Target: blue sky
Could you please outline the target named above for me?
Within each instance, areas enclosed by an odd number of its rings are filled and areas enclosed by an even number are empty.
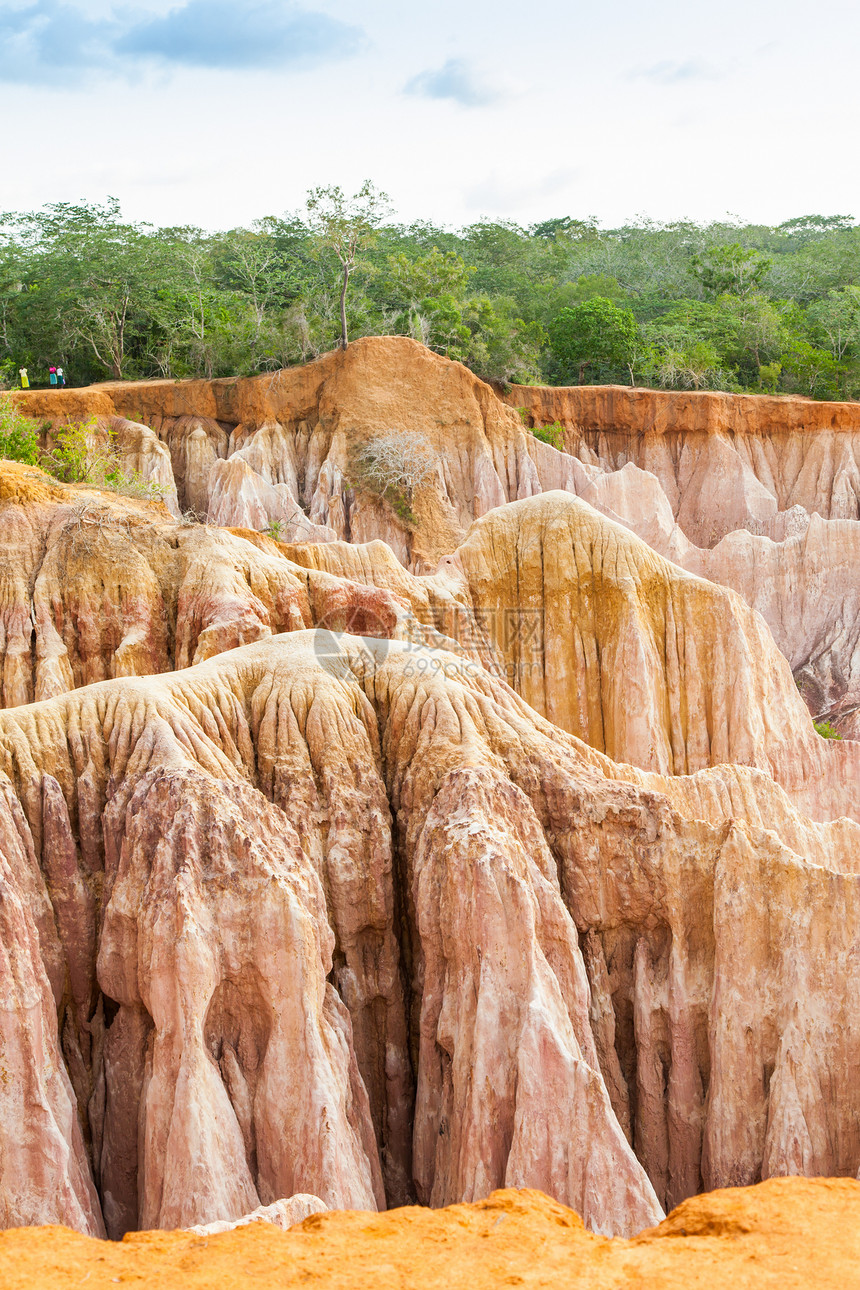
[[[609,225],[643,214],[657,220],[734,216],[770,222],[812,212],[860,215],[856,154],[860,13],[854,5],[820,0],[815,9],[797,0],[724,0],[719,6],[694,0],[606,1],[600,6],[575,0],[439,0],[431,7],[398,0],[307,0],[306,5],[270,0],[0,0],[0,117],[6,123],[0,209],[27,209],[49,201],[117,195],[131,218],[222,228],[302,206],[307,188],[332,181],[354,189],[368,176],[390,193],[399,215],[457,225],[489,214],[529,222],[564,214],[595,217]]]

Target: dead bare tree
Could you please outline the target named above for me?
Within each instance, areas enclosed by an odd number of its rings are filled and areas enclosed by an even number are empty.
[[[392,431],[372,439],[361,445],[355,452],[355,461],[363,481],[374,486],[381,494],[390,488],[405,493],[407,501],[411,501],[416,489],[428,483],[436,473],[436,460],[432,449],[426,438],[418,431],[396,432]]]

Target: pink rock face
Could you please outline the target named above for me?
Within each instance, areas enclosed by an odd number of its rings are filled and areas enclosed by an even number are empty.
[[[115,863],[106,869],[107,900],[97,963],[102,989],[124,1009],[146,1009],[153,1031],[133,1065],[143,1071],[140,1107],[118,1107],[118,1115],[136,1110],[143,1152],[138,1157],[136,1206],[141,1227],[180,1227],[207,1220],[213,1212],[232,1219],[286,1194],[315,1191],[345,1207],[370,1207],[383,1200],[365,1093],[344,1036],[344,1007],[326,981],[333,945],[318,877],[282,816],[240,783],[219,789],[186,772],[162,770],[112,800],[110,837],[121,838]],[[125,1084],[122,1067],[106,1069],[106,1106],[115,1107]],[[296,1080],[297,1070],[312,1076]]]
[[[856,1175],[860,1164],[860,1037],[857,990],[860,744],[821,740],[803,701],[852,727],[857,633],[855,411],[809,404],[623,391],[513,391],[535,422],[562,421],[567,452],[542,444],[486,384],[410,341],[384,337],[297,370],[243,382],[137,383],[73,397],[115,428],[135,470],[175,481],[177,505],[242,529],[181,522],[166,509],[0,470],[0,968],[0,1223],[62,1222],[113,1238],[140,1227],[204,1227],[290,1213],[292,1202],[356,1208],[478,1199],[499,1186],[539,1187],[578,1210],[595,1231],[630,1235],[694,1192],[789,1173]],[[356,445],[408,429],[435,452],[432,480],[399,507],[352,484]],[[275,518],[289,546],[258,531]]]
[[[612,1113],[589,1023],[589,988],[574,923],[562,901],[554,862],[528,798],[507,780],[484,771],[451,771],[437,793],[417,847],[412,884],[420,941],[422,994],[418,1091],[415,1118],[416,1176],[419,1198],[435,1206],[480,1198],[500,1186],[534,1187],[553,1195],[565,1194],[594,1231],[639,1230],[660,1214],[657,1199]]]
[[[543,1187],[581,1210],[596,1230],[631,1233],[688,1193],[800,1166],[819,1174],[855,1172],[860,1161],[852,968],[857,925],[857,826],[805,824],[766,776],[734,767],[732,821],[711,788],[715,771],[665,779],[625,772],[538,716],[504,684],[467,659],[390,641],[343,639],[339,655],[316,656],[314,633],[295,633],[226,653],[174,676],[112,681],[0,715],[0,748],[8,801],[18,823],[0,835],[20,893],[4,941],[21,962],[58,1070],[51,1093],[21,1107],[19,1091],[54,1068],[19,1043],[15,1107],[0,1119],[0,1145],[7,1154],[30,1107],[56,1106],[40,1135],[57,1135],[56,1167],[46,1172],[46,1150],[15,1154],[14,1186],[3,1182],[9,1223],[55,1220],[116,1235],[132,1227],[229,1221],[302,1190],[333,1206],[373,1208],[409,1196],[434,1203],[477,1195],[500,1182]],[[12,992],[3,1037],[29,1032],[27,1005]],[[761,828],[766,782],[782,804]],[[815,864],[790,849],[807,839],[817,847]],[[758,816],[744,820],[744,791]],[[800,987],[808,968],[822,985]]]
[[[51,908],[40,876],[27,825],[18,802],[5,783],[0,800],[2,847],[0,851],[0,1115],[2,1146],[0,1154],[0,1223],[4,1227],[62,1222],[92,1235],[105,1235],[102,1214],[78,1117],[75,1097],[61,1049],[56,1006],[62,999],[62,955],[52,923]]]

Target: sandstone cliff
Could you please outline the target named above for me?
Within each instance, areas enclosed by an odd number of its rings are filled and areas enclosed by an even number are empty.
[[[833,710],[848,730],[859,677],[850,411],[831,406],[832,425],[800,424],[819,404],[644,399],[636,392],[513,391],[509,399],[567,427],[564,452],[538,441],[492,388],[407,340],[362,341],[303,369],[241,381],[122,384],[23,399],[42,418],[95,416],[95,435],[112,432],[131,468],[176,487],[161,504],[59,485],[31,467],[0,466],[0,975],[0,1226],[60,1221],[93,1234],[229,1222],[306,1192],[331,1208],[479,1200],[496,1187],[538,1187],[578,1212],[595,1232],[630,1235],[697,1191],[791,1173],[854,1176],[860,1167],[856,961],[860,923],[859,744],[819,738],[791,672],[816,711]],[[424,436],[436,473],[401,510],[355,481],[355,446],[407,429]],[[787,409],[782,430],[754,420]],[[259,532],[276,518],[283,542]],[[607,420],[591,425],[588,398]]]
[[[590,748],[550,726],[509,689],[469,660],[400,643],[343,638],[329,653],[305,631],[243,647],[171,676],[105,682],[0,715],[4,791],[5,1099],[0,1177],[5,1225],[59,1220],[92,1232],[225,1220],[303,1190],[336,1207],[373,1207],[413,1197],[439,1205],[506,1185],[539,1186],[575,1207],[595,1230],[632,1233],[699,1188],[744,1183],[775,1173],[856,1174],[860,1159],[854,948],[860,893],[855,872],[804,860],[776,833],[734,818],[706,821],[683,814],[685,803],[628,780]],[[19,1123],[47,1117],[30,1157],[17,1146]],[[834,858],[855,826],[832,825]]]
[[[285,546],[253,532],[174,522],[161,507],[50,484],[31,469],[0,466],[8,501],[0,504],[0,530],[6,554],[0,564],[2,700],[6,707],[47,698],[100,679],[167,672],[274,633],[310,627],[453,646],[506,680],[540,713],[619,762],[666,774],[683,774],[725,762],[762,768],[815,820],[858,815],[858,755],[855,744],[828,743],[816,735],[788,668],[763,621],[738,596],[661,558],[643,542],[568,493],[546,493],[494,510],[473,525],[464,543],[441,561],[436,576],[411,576],[382,542],[358,545],[335,542]]]
[[[472,520],[507,502],[557,488],[570,491],[625,525],[674,562],[738,591],[763,615],[796,674],[813,714],[830,717],[845,734],[860,733],[860,621],[852,572],[860,556],[860,415],[856,405],[759,396],[665,393],[616,387],[513,388],[501,397],[469,372],[403,338],[367,338],[305,367],[249,379],[112,383],[85,391],[35,392],[17,397],[33,415],[60,420],[90,415],[115,432],[130,465],[164,483],[168,455],[180,506],[214,522],[260,529],[275,519],[289,541],[384,540],[405,565],[427,573],[462,540]],[[353,451],[382,432],[420,432],[437,457],[436,481],[414,500],[411,520],[356,484]],[[564,429],[564,453],[542,443],[527,431],[516,408],[532,426],[556,422]],[[798,584],[816,588],[816,595],[795,595]]]

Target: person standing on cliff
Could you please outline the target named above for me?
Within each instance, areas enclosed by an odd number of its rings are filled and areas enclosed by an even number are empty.
[[[56,367],[52,366],[49,369],[49,382],[52,387],[56,387],[58,382],[57,381],[57,371]]]
[[[20,385],[22,389],[29,389],[30,385],[27,368],[22,366],[19,370]]]
[[[66,383],[64,370],[62,367],[58,366],[56,370],[58,385],[62,388],[64,388]]]

